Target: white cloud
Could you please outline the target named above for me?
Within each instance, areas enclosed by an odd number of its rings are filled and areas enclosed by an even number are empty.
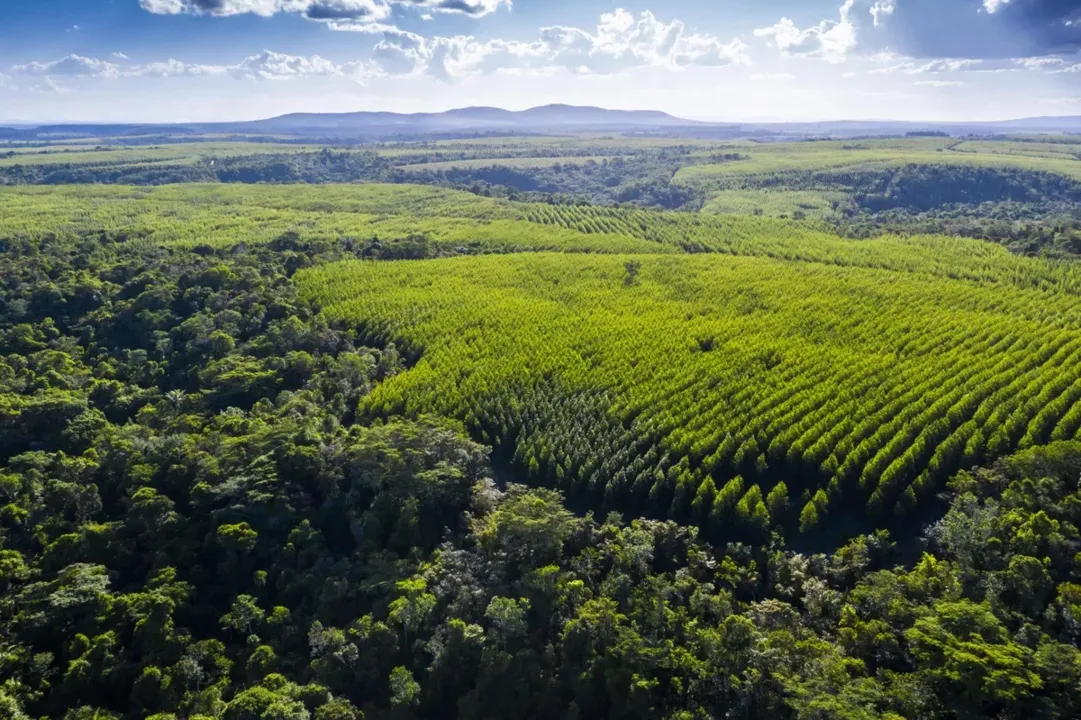
[[[844,62],[848,54],[856,47],[857,41],[856,27],[852,21],[852,11],[856,0],[847,0],[841,8],[839,21],[824,20],[818,24],[802,30],[797,27],[791,19],[785,17],[773,26],[757,29],[753,32],[756,37],[766,38],[784,54],[817,57],[834,64]],[[888,0],[878,0],[874,5],[875,23],[882,16],[893,12],[893,3]]]
[[[263,16],[271,16],[279,11],[279,0],[140,0],[140,5],[144,10],[157,14],[205,14],[217,16],[229,16],[241,14],[255,14]]]
[[[559,26],[541,28],[538,39],[530,42],[495,40],[480,41],[470,36],[428,38],[396,29],[384,28],[383,37],[373,50],[373,61],[387,74],[428,74],[444,80],[471,74],[516,71],[549,72],[559,68],[587,74],[613,74],[641,67],[676,69],[694,66],[719,66],[749,63],[746,46],[739,38],[726,43],[714,36],[691,33],[681,21],[662,22],[647,10],[636,17],[624,9],[602,15],[595,31],[591,32],[578,28]],[[361,27],[343,28],[370,31]]]
[[[895,73],[902,73],[911,75],[920,74],[936,74],[948,72],[974,71],[982,65],[982,60],[966,59],[937,59],[926,62],[905,61],[891,66],[879,68],[869,71],[872,74]]]
[[[915,74],[924,73],[930,73],[953,72],[967,70],[981,65],[983,61],[976,59],[936,59],[918,66],[910,72]]]
[[[117,60],[126,61],[130,59],[127,55],[122,52],[114,52],[110,54],[112,58]]]
[[[125,72],[125,76],[134,77],[156,77],[160,78],[175,77],[184,77],[214,75],[223,75],[229,72],[229,66],[217,66],[185,63],[175,59],[170,59],[165,61],[159,61],[133,67]]]
[[[964,85],[965,83],[961,81],[926,80],[924,81],[917,81],[912,84],[919,86],[942,87],[959,87]]]
[[[163,78],[229,75],[239,79],[277,81],[313,77],[341,77],[360,80],[373,74],[370,64],[361,62],[338,64],[317,55],[307,57],[289,55],[266,50],[231,65],[212,65],[188,63],[175,59],[122,67],[102,60],[72,55],[54,62],[34,62],[14,67],[16,71],[30,75],[43,76],[48,80],[52,76],[123,78],[154,77]]]
[[[47,76],[42,78],[41,82],[30,87],[29,90],[35,93],[60,94],[64,94],[69,91],[57,83],[53,78]]]
[[[867,61],[878,64],[891,63],[898,63],[896,62],[906,59],[895,53],[887,50],[876,53],[865,57]]]
[[[298,14],[312,20],[330,22],[349,21],[380,21],[390,16],[392,4],[419,9],[428,12],[455,13],[478,17],[490,14],[504,6],[510,7],[512,0],[140,0],[140,5],[144,10],[157,14],[190,14],[223,17],[246,14],[252,14],[268,17],[279,13]]]
[[[1033,57],[1031,58],[1019,58],[1014,60],[1014,63],[1029,69],[1035,69],[1058,66],[1065,62],[1059,57]]]
[[[134,76],[168,77],[217,76],[227,75],[240,79],[259,81],[281,81],[315,77],[343,77],[360,81],[372,74],[367,63],[355,62],[338,64],[317,55],[307,57],[289,55],[265,50],[232,65],[206,65],[185,63],[174,59],[134,67],[125,75]]]
[[[33,62],[15,68],[22,73],[41,76],[120,77],[162,77],[227,76],[255,80],[283,80],[314,77],[341,77],[359,81],[375,77],[426,75],[448,82],[461,77],[503,72],[548,74],[561,69],[580,74],[611,75],[642,67],[675,70],[691,67],[721,66],[750,63],[746,46],[739,38],[726,42],[714,36],[690,32],[681,21],[663,22],[647,11],[635,16],[623,9],[602,15],[594,32],[559,25],[540,29],[536,40],[525,42],[498,39],[480,40],[472,36],[426,37],[380,23],[330,23],[333,28],[380,35],[369,60],[339,64],[319,56],[293,56],[266,50],[232,65],[193,64],[173,59],[138,65],[124,65],[73,55],[54,62]],[[435,1],[416,3],[434,7]],[[453,0],[442,0],[444,6]]]
[[[767,82],[788,82],[793,81],[797,78],[789,73],[785,73],[755,73],[750,76],[752,80]]]
[[[318,56],[305,57],[285,55],[267,50],[244,59],[241,63],[229,68],[229,72],[240,77],[259,80],[283,80],[314,76],[331,76],[341,74],[341,68],[330,61]]]
[[[13,70],[27,75],[42,76],[101,77],[114,78],[119,77],[120,69],[118,65],[101,60],[72,54],[56,61],[43,63],[35,62],[14,66]]]
[[[511,0],[389,0],[393,2],[397,2],[407,5],[439,12],[456,12],[474,16],[483,16],[494,12],[502,6],[511,7]]]
[[[945,57],[999,59],[1048,56],[1081,50],[1081,34],[1075,29],[1081,20],[1078,0],[877,0],[836,0],[842,3],[837,20],[827,19],[802,30],[788,17],[769,27],[760,28],[755,35],[768,39],[783,52],[795,55],[817,56],[837,61],[855,53],[865,55],[884,50],[892,50],[906,56],[918,58]]]
[[[894,14],[896,8],[894,0],[876,0],[870,10],[873,20],[873,26],[878,27],[884,23],[886,17]]]
[[[1052,71],[1051,70],[1052,74],[1071,73],[1081,73],[1081,64],[1075,64],[1070,66],[1056,70]]]

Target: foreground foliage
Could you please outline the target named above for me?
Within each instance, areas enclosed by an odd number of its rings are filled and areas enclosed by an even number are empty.
[[[358,423],[353,408],[373,402],[372,390],[408,375],[395,348],[365,349],[348,331],[324,324],[288,281],[294,269],[354,252],[343,244],[313,244],[289,237],[262,248],[143,249],[88,236],[81,244],[6,242],[0,258],[0,389],[5,427],[0,462],[0,710],[10,718],[296,720],[471,717],[768,718],[1069,718],[1081,713],[1078,562],[1080,444],[1033,448],[988,470],[955,477],[950,508],[906,567],[886,531],[856,538],[832,554],[796,554],[775,538],[752,545],[705,545],[695,530],[667,521],[580,518],[567,511],[556,491],[493,484],[487,451],[448,422],[426,418]],[[623,292],[655,281],[656,267],[623,265]],[[910,548],[920,540],[911,526],[903,539]]]
[[[0,718],[77,720],[393,720],[463,717],[847,720],[1072,718],[1081,716],[1081,363],[1081,276],[1072,264],[1019,257],[987,242],[934,236],[851,240],[798,221],[505,200],[419,185],[292,186],[192,185],[161,187],[4,188],[0,218]],[[398,148],[401,163],[431,163],[500,149],[481,142]],[[533,158],[588,152],[586,147],[522,142]],[[914,176],[877,192],[881,203],[913,196]],[[613,167],[578,171],[584,189]],[[269,148],[260,167],[271,172],[283,149]],[[808,189],[799,202],[837,199]],[[1070,187],[1048,179],[1047,197]]]

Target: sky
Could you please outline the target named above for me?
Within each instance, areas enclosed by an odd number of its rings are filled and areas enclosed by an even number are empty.
[[[429,112],[476,105],[521,109],[551,103],[662,110],[690,119],[730,121],[869,119],[956,121],[1081,114],[1081,0],[424,0],[0,0],[0,122],[173,122],[259,119],[292,112],[348,112],[366,110]]]

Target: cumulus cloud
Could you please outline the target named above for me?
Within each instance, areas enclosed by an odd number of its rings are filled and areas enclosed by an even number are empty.
[[[902,73],[911,75],[924,74],[934,74],[963,71],[973,71],[982,67],[983,61],[976,59],[936,59],[925,62],[908,61],[885,67],[875,69],[870,71],[871,74],[893,73]]]
[[[125,71],[124,75],[130,77],[155,77],[159,78],[178,77],[187,77],[217,75],[223,75],[229,72],[228,66],[207,65],[186,63],[175,59],[164,60],[135,66]]]
[[[341,68],[332,62],[318,56],[307,57],[286,55],[269,51],[264,51],[256,55],[246,58],[240,63],[229,68],[229,72],[240,77],[259,80],[283,80],[315,76],[330,76],[342,74]]]
[[[133,67],[124,74],[128,76],[173,77],[215,76],[227,75],[239,79],[258,81],[282,81],[318,77],[340,77],[361,80],[371,74],[366,63],[358,62],[338,64],[317,55],[308,57],[291,55],[265,50],[257,54],[247,57],[234,65],[209,65],[185,63],[174,59]]]
[[[784,54],[818,57],[832,63],[844,62],[848,54],[857,44],[856,26],[851,17],[856,0],[847,0],[840,9],[838,21],[824,20],[816,25],[800,30],[791,19],[785,17],[773,26],[757,29],[753,32],[756,37],[765,38]],[[873,7],[876,13],[875,21],[893,12],[893,5],[891,1],[878,0]]]
[[[1062,58],[1056,57],[1034,57],[1030,58],[1018,58],[1014,60],[1014,63],[1028,69],[1037,69],[1060,66],[1065,62]]]
[[[29,75],[38,76],[100,77],[114,78],[120,76],[120,67],[116,64],[101,60],[72,54],[56,61],[48,62],[32,62],[12,67],[14,71]]]
[[[558,26],[542,28],[531,42],[496,39],[480,40],[472,36],[426,37],[388,25],[376,23],[332,23],[332,27],[380,36],[368,60],[339,63],[317,56],[293,56],[266,50],[232,65],[194,64],[172,59],[137,65],[116,63],[73,55],[54,62],[34,62],[14,68],[21,73],[48,77],[62,75],[111,78],[224,76],[261,81],[271,81],[318,77],[342,77],[360,82],[370,78],[425,75],[449,82],[463,76],[504,72],[549,73],[560,69],[582,74],[613,74],[644,67],[674,70],[695,66],[720,66],[749,63],[746,46],[739,38],[726,42],[714,36],[692,32],[680,21],[663,22],[647,11],[635,16],[623,9],[602,15],[595,30]],[[414,4],[435,7],[437,0],[415,0]],[[439,0],[443,6],[459,0]],[[215,0],[219,5],[235,0]]]
[[[48,81],[53,77],[65,76],[74,77],[137,78],[141,77],[164,78],[211,76],[230,76],[240,79],[260,81],[276,81],[316,77],[343,77],[360,80],[373,74],[369,63],[357,62],[338,64],[317,55],[308,57],[291,55],[265,50],[231,65],[213,65],[190,63],[172,59],[137,65],[118,65],[101,60],[72,55],[54,62],[34,62],[13,67],[15,71],[29,75],[42,76]]]
[[[877,27],[884,23],[886,18],[894,13],[895,9],[895,0],[875,0],[874,4],[871,6],[870,13],[872,17],[874,26]]]
[[[725,42],[714,36],[690,32],[681,21],[663,22],[647,11],[635,16],[621,8],[602,16],[596,29],[592,32],[573,27],[555,26],[542,28],[532,42],[497,40],[480,41],[469,36],[427,38],[397,29],[385,29],[373,52],[372,61],[386,74],[426,74],[445,80],[464,75],[505,71],[548,71],[563,69],[586,74],[611,74],[641,67],[676,69],[692,66],[719,66],[749,63],[746,45],[738,39]]]
[[[1003,59],[1040,57],[1081,51],[1081,3],[1076,0],[844,0],[837,20],[828,19],[802,30],[785,17],[774,25],[755,32],[786,53],[821,57],[836,62],[853,53],[867,55],[886,50],[911,58],[960,58]]]
[[[42,78],[41,82],[33,85],[28,89],[34,93],[57,94],[64,94],[68,92],[67,88],[60,85],[52,78],[47,76]]]
[[[253,14],[267,17],[280,13],[297,14],[312,20],[329,22],[349,20],[356,21],[378,21],[389,17],[393,5],[416,8],[426,12],[458,13],[476,17],[480,17],[494,12],[503,6],[510,7],[510,0],[139,0],[143,9],[156,14],[188,14],[224,17],[245,14]]]
[[[474,16],[483,16],[494,12],[502,6],[511,7],[511,0],[391,0],[422,9],[445,12],[456,12]]]

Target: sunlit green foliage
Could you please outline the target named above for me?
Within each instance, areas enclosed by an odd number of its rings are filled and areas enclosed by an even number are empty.
[[[763,176],[803,171],[878,169],[916,164],[942,165],[949,164],[1045,171],[1081,179],[1081,168],[1068,150],[1064,153],[1057,145],[1052,152],[1042,152],[1028,144],[975,141],[963,143],[947,138],[903,140],[857,140],[762,144],[741,151],[747,159],[716,164],[709,163],[689,165],[677,174],[676,181],[691,184],[715,185],[732,178]],[[1013,145],[1020,145],[1025,152],[1018,152]]]
[[[843,203],[849,198],[845,192],[834,190],[739,189],[718,191],[711,194],[702,209],[703,213],[754,215],[764,215],[774,217],[785,216],[799,219],[804,217],[819,219],[826,217],[832,213],[838,203]]]
[[[49,146],[37,148],[11,149],[0,148],[0,166],[62,164],[96,166],[116,164],[142,164],[165,163],[192,164],[210,157],[231,157],[249,155],[311,151],[315,147],[310,145],[265,143],[257,142],[181,142],[172,144],[167,143],[142,147],[127,147],[103,144],[96,147],[86,147],[75,145]]]
[[[362,405],[371,414],[440,412],[460,418],[497,445],[515,439],[515,463],[533,478],[610,507],[706,523],[714,501],[698,489],[706,478],[752,477],[758,497],[743,510],[753,516],[775,483],[787,478],[789,491],[825,489],[814,498],[818,523],[824,522],[833,504],[903,514],[934,493],[952,471],[1052,437],[1072,438],[1081,426],[1081,363],[1081,298],[1075,295],[1077,271],[997,252],[1005,266],[986,265],[984,283],[952,279],[961,273],[941,270],[934,242],[917,245],[924,258],[885,255],[875,264],[912,268],[907,272],[755,258],[638,256],[635,280],[627,283],[626,258],[535,255],[384,264],[353,262],[306,270],[298,277],[303,294],[322,306],[327,317],[359,326],[370,343],[396,342],[419,361],[415,367],[378,388]],[[733,513],[726,500],[718,521]]]
[[[853,242],[788,221],[511,203],[427,187],[189,187],[148,190],[90,187],[0,192],[0,597],[0,716],[14,720],[441,720],[445,718],[827,720],[1006,720],[1081,717],[1080,445],[1081,391],[1077,269],[1018,257],[987,243],[931,237]],[[896,514],[943,490],[942,502],[894,522]],[[555,247],[565,253],[492,254]],[[978,461],[992,468],[953,473]]]

